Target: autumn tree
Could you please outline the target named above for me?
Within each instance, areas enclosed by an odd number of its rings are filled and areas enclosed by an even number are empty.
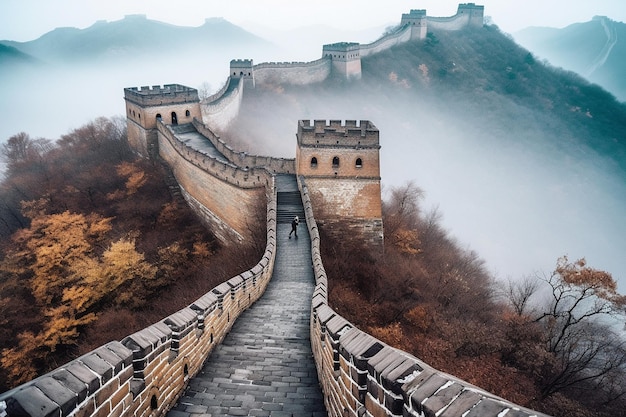
[[[143,255],[136,251],[134,241],[122,238],[102,252],[99,248],[103,243],[106,234],[111,230],[110,219],[94,214],[85,215],[67,212],[49,215],[45,211],[45,201],[24,202],[24,215],[32,220],[30,228],[21,230],[14,236],[15,249],[8,253],[1,266],[4,271],[16,274],[29,286],[36,301],[46,318],[39,333],[28,330],[19,335],[17,346],[3,350],[0,361],[5,368],[12,370],[9,376],[17,382],[28,380],[46,363],[54,359],[56,350],[76,346],[82,328],[95,320],[99,305],[105,302],[122,305],[135,295],[143,294],[128,285],[141,286],[146,281],[155,280],[157,269],[146,262]],[[10,365],[20,363],[20,368]]]
[[[389,197],[383,202],[383,220],[385,231],[385,243],[396,247],[402,252],[409,254],[415,254],[419,253],[420,240],[418,235],[419,201],[423,196],[423,191],[412,182],[408,182],[404,186],[392,187],[389,193]]]
[[[623,314],[626,298],[617,292],[617,284],[609,273],[588,267],[584,258],[571,263],[567,257],[563,257],[558,260],[556,269],[550,276],[542,278],[549,292],[548,301],[538,313],[534,321],[540,324],[544,330],[544,342],[546,350],[553,356],[551,362],[546,364],[543,375],[542,394],[545,397],[567,389],[571,390],[582,387],[601,390],[606,379],[613,379],[626,371],[626,341],[610,327],[615,317]],[[624,387],[623,395],[626,395],[626,387]]]

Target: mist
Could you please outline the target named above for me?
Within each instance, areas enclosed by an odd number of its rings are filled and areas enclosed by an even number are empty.
[[[496,278],[502,280],[552,273],[560,256],[568,256],[572,261],[584,257],[591,267],[612,273],[622,293],[626,287],[626,259],[622,256],[626,243],[626,223],[623,218],[626,207],[626,186],[621,169],[612,161],[572,138],[559,136],[560,126],[547,127],[548,120],[502,97],[494,97],[487,107],[470,96],[436,97],[425,92],[417,99],[400,94],[381,94],[378,86],[351,88],[348,93],[335,94],[331,91],[311,87],[305,92],[290,90],[274,95],[273,103],[262,93],[245,96],[241,114],[229,136],[246,151],[294,157],[296,121],[300,119],[351,119],[372,121],[380,130],[381,156],[381,172],[383,191],[412,181],[424,191],[423,208],[426,212],[436,210],[442,217],[442,224],[461,246],[478,253]]]
[[[437,209],[442,216],[442,224],[461,245],[475,251],[484,259],[489,270],[499,279],[516,278],[539,272],[551,273],[559,256],[567,255],[573,260],[584,256],[591,267],[609,271],[618,282],[620,293],[626,290],[626,259],[622,253],[626,245],[626,186],[622,172],[604,157],[573,141],[561,146],[563,139],[545,131],[546,121],[511,102],[495,97],[490,109],[468,97],[435,97],[425,94],[420,101],[398,94],[393,99],[372,87],[352,89],[350,94],[337,96],[311,85],[306,93],[279,93],[275,108],[263,101],[262,92],[246,94],[239,123],[221,136],[228,140],[232,138],[242,150],[286,157],[295,157],[295,135],[298,119],[369,119],[380,129],[382,182],[385,190],[412,181],[424,190],[423,210]],[[45,65],[37,69],[14,72],[0,79],[2,95],[0,106],[5,122],[0,127],[0,142],[23,130],[33,138],[44,137],[52,140],[98,117],[124,116],[123,87],[178,83],[215,92],[226,80],[232,58],[252,58],[254,62],[311,60],[321,57],[321,46],[318,42],[315,52],[306,47],[291,51],[289,44],[270,50],[186,51],[182,53],[160,51],[149,57],[97,65]],[[507,114],[505,119],[494,118],[495,107],[498,115]],[[355,41],[370,42],[355,35]]]

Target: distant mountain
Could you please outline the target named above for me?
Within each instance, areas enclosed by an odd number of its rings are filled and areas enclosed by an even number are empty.
[[[40,62],[33,57],[25,53],[14,47],[6,45],[0,43],[0,66],[3,68],[10,66],[24,64],[36,64]]]
[[[553,65],[577,72],[592,82],[599,84],[612,93],[621,101],[626,101],[626,24],[614,21],[606,17],[595,16],[590,22],[573,24],[561,29],[541,27],[530,27],[513,34],[516,41],[542,59],[546,59]]]
[[[208,51],[222,51],[243,46],[269,48],[270,43],[221,18],[206,19],[205,23],[198,27],[183,27],[148,19],[143,15],[128,15],[122,20],[110,22],[100,21],[85,29],[69,28],[57,28],[32,41],[27,42],[1,41],[0,44],[6,48],[13,48],[18,51],[49,63],[63,63],[96,62],[130,58],[155,53],[163,55],[185,53],[204,53]]]

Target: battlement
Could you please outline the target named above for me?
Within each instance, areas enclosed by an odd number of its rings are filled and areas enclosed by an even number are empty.
[[[144,106],[150,106],[176,104],[200,102],[197,89],[178,84],[166,84],[161,87],[160,85],[151,86],[133,87],[124,88],[124,100]]]
[[[349,42],[340,42],[336,43],[323,45],[323,56],[331,56],[333,59],[338,58],[344,58],[355,59],[359,57],[359,53],[361,46],[359,43]]]
[[[244,68],[249,69],[253,68],[253,60],[251,59],[234,59],[230,61],[230,67],[233,68]]]
[[[408,23],[415,24],[412,22],[419,21],[420,21],[426,18],[427,13],[425,9],[411,9],[409,13],[403,13],[401,19],[401,25],[403,25]]]
[[[340,147],[344,146],[355,147],[379,147],[379,131],[373,123],[367,120],[362,120],[358,122],[355,120],[347,120],[343,122],[340,120],[315,120],[312,122],[309,120],[300,120],[298,123],[298,130],[297,137],[299,146],[327,146]]]
[[[484,6],[482,5],[477,5],[474,3],[460,3],[458,7],[458,11],[460,12],[465,10],[469,10],[481,12],[484,12]]]

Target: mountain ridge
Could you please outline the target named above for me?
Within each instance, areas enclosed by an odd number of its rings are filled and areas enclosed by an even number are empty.
[[[153,53],[155,49],[180,52],[196,49],[219,50],[244,46],[248,47],[271,48],[271,43],[221,18],[206,18],[204,24],[196,27],[181,26],[150,19],[143,15],[126,15],[123,19],[114,21],[97,21],[87,28],[63,27],[56,28],[31,41],[21,42],[6,40],[0,41],[0,45],[10,48],[48,63],[69,63],[120,58],[129,58]],[[4,60],[7,54],[2,54],[0,59]]]
[[[626,101],[626,81],[623,75],[626,71],[626,24],[612,20],[604,16],[595,16],[591,21],[572,24],[564,28],[530,27],[517,32],[513,34],[515,41],[541,58],[547,60],[553,65],[576,72],[585,77],[590,81],[600,85],[612,93],[621,101]]]

